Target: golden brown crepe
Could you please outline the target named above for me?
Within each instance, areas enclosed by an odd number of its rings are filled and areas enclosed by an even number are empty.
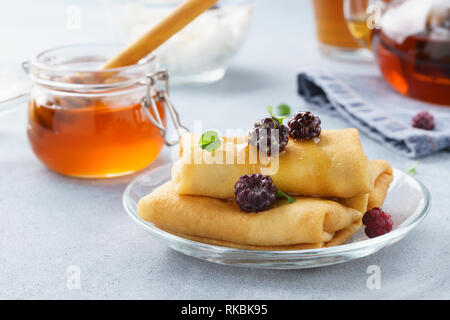
[[[238,249],[245,250],[256,250],[275,251],[296,250],[315,249],[325,247],[330,247],[339,245],[345,243],[349,239],[361,228],[362,224],[361,219],[359,219],[349,226],[343,229],[336,232],[334,236],[330,241],[326,243],[322,242],[318,243],[310,243],[289,245],[279,246],[263,246],[247,245],[239,244],[218,240],[201,237],[185,235],[173,232],[166,230],[168,232],[181,237],[191,240],[207,244]]]
[[[342,130],[323,130],[320,137],[319,141],[311,141],[297,142],[290,140],[285,150],[279,157],[278,166],[275,160],[271,162],[269,166],[257,157],[251,156],[256,154],[254,146],[248,146],[244,137],[231,137],[223,138],[222,146],[214,152],[209,152],[201,149],[198,144],[199,135],[185,135],[181,141],[180,146],[179,160],[174,164],[172,171],[172,178],[175,189],[179,194],[207,196],[224,199],[234,198],[234,185],[242,175],[259,172],[271,176],[277,188],[291,194],[341,198],[348,198],[357,195],[369,193],[372,187],[371,180],[367,158],[362,149],[359,138],[359,132],[355,129],[346,129]]]
[[[143,219],[153,223],[160,228],[173,233],[194,237],[204,238],[221,242],[249,246],[275,247],[308,244],[322,245],[331,241],[343,230],[361,221],[362,212],[344,206],[335,201],[308,197],[297,197],[295,202],[290,205],[286,202],[280,203],[268,210],[256,213],[246,213],[241,210],[234,201],[223,200],[207,197],[179,195],[176,191],[173,182],[167,182],[139,201],[138,212]]]
[[[372,175],[374,182],[374,187],[369,195],[368,201],[367,210],[371,209],[375,207],[381,207],[383,204],[387,194],[389,187],[393,180],[393,170],[391,166],[387,161],[381,160],[375,160],[370,162],[371,169]]]
[[[366,211],[375,207],[380,207],[383,203],[386,196],[387,191],[393,179],[393,170],[391,166],[387,161],[381,160],[373,160],[369,161],[369,165],[371,176],[371,184],[373,187],[370,193],[365,194],[357,195],[353,197],[344,199],[340,199],[339,202],[344,205],[362,212],[363,213]]]

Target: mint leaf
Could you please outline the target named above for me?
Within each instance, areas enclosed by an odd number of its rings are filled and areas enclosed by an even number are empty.
[[[202,134],[199,141],[199,146],[204,150],[211,152],[215,150],[221,146],[221,141],[219,137],[217,132],[210,130]]]
[[[204,151],[205,150],[209,152],[212,152],[219,148],[221,146],[221,142],[220,139],[215,141],[214,141],[206,145],[204,145],[201,147]]]
[[[267,110],[269,114],[270,114],[272,118],[276,119],[281,126],[283,122],[283,120],[287,117],[279,117],[275,115],[274,116],[273,110],[273,106],[267,106]]]
[[[416,161],[413,167],[405,171],[407,173],[414,176],[415,174],[416,176],[417,171],[416,173],[416,169],[419,163],[420,162]]]
[[[277,117],[273,114],[273,106],[267,106],[267,110],[270,115],[275,118]]]
[[[279,104],[277,108],[277,114],[280,116],[289,116],[291,113],[291,109],[289,105],[285,104]]]
[[[199,143],[201,145],[206,145],[213,142],[217,139],[218,139],[218,135],[217,132],[210,130],[205,132],[204,132],[201,137]]]
[[[289,204],[291,204],[296,201],[296,199],[292,197],[280,190],[277,190],[276,193],[276,197],[279,198],[286,198]]]

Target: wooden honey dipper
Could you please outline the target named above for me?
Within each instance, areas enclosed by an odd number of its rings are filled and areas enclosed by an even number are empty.
[[[142,59],[195,19],[202,13],[213,6],[219,0],[185,0],[169,15],[162,20],[146,33],[100,67],[100,70],[106,71],[98,73],[99,72],[81,74],[76,77],[76,82],[81,83],[90,83],[94,82],[101,83],[106,83],[111,80],[114,81],[114,76],[117,72],[105,70],[136,64]],[[57,105],[65,105],[79,108],[88,106],[92,101],[88,99],[65,97],[57,101]],[[68,79],[67,82],[75,82],[75,79]]]
[[[191,22],[202,13],[213,6],[218,0],[185,0],[170,14],[142,36],[104,64],[100,69],[109,69],[121,67],[138,63],[140,59],[144,58],[146,56]]]

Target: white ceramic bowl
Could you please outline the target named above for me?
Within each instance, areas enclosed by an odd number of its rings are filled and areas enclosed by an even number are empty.
[[[221,0],[212,8],[206,11],[160,47],[156,51],[161,66],[168,69],[171,75],[172,84],[187,83],[207,83],[219,80],[224,76],[228,63],[242,45],[249,28],[253,7],[253,0]],[[120,24],[129,42],[137,38],[170,13],[181,1],[177,0],[124,0],[115,15],[119,17]]]

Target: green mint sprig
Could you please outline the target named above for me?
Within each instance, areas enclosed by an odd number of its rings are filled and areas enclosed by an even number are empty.
[[[280,116],[289,116],[291,113],[291,109],[289,105],[285,104],[281,104],[277,106],[277,114]]]
[[[282,121],[287,117],[280,117],[276,116],[273,112],[273,106],[268,106],[267,109],[268,113],[270,114],[272,118],[276,119],[280,125],[284,122]]]
[[[419,164],[419,163],[417,160],[414,165],[409,169],[405,171],[407,173],[414,176],[414,174],[415,176],[417,172],[416,170]]]
[[[291,204],[295,202],[296,200],[296,199],[290,196],[284,192],[280,190],[277,190],[276,193],[276,198],[283,199],[287,199],[288,203]]]
[[[209,152],[213,152],[214,151],[220,147],[222,143],[216,131],[209,130],[205,132],[204,132],[200,138],[199,143],[199,147],[200,145],[201,149],[205,150]]]
[[[291,110],[289,106],[286,104],[281,104],[277,106],[277,115],[275,115],[273,109],[274,109],[273,106],[267,106],[267,110],[270,115],[274,118],[277,119],[279,124],[282,125],[284,119],[286,119],[286,116],[290,115]]]

